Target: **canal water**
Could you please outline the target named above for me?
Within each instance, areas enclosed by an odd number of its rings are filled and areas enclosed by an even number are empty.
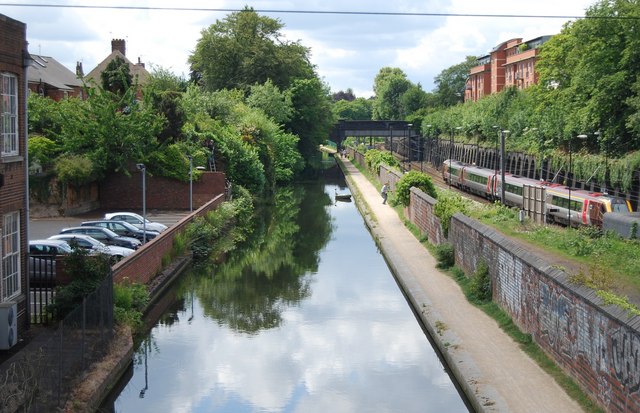
[[[261,211],[250,239],[221,264],[195,267],[189,270],[158,303],[156,319],[135,353],[134,363],[129,373],[101,410],[125,413],[158,412],[464,412],[468,410],[403,295],[353,203],[333,201],[335,193],[349,192],[342,179],[332,178],[279,191],[272,206]]]

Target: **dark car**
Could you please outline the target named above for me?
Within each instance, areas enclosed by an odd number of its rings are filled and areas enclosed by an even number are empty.
[[[29,276],[31,285],[52,287],[55,286],[57,262],[60,258],[72,253],[72,249],[68,243],[62,240],[54,240],[44,239],[42,240],[35,240],[29,241]]]
[[[60,234],[82,234],[87,235],[107,245],[113,245],[132,249],[136,249],[142,244],[139,240],[135,238],[121,236],[106,228],[91,226],[80,226],[78,227],[74,227],[66,228],[60,231]]]
[[[106,228],[121,236],[132,237],[142,241],[145,237],[145,231],[125,221],[103,220],[91,221],[82,222],[80,226],[90,226]],[[154,239],[159,233],[156,231],[146,230],[146,240]]]

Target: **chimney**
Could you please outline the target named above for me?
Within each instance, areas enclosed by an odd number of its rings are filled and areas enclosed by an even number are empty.
[[[112,52],[116,51],[117,50],[124,56],[126,56],[126,47],[125,40],[123,39],[113,39],[111,42],[112,48]]]
[[[84,76],[82,62],[80,61],[78,61],[76,67],[76,76],[79,78],[83,78]]]
[[[137,66],[139,66],[143,68],[145,68],[145,64],[142,62],[140,57],[138,57],[138,61]]]

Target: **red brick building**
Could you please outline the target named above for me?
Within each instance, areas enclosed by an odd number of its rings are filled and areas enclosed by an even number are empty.
[[[81,79],[82,75],[73,72],[51,57],[31,54],[32,62],[28,71],[28,79],[29,89],[32,93],[36,93],[44,97],[48,97],[57,101],[69,97],[75,97],[84,98],[83,93],[83,84]]]
[[[26,111],[27,70],[30,60],[26,38],[26,25],[1,14],[0,16],[0,61],[0,236],[0,259],[2,263],[0,267],[0,349],[11,347],[11,339],[17,340],[18,335],[28,326],[28,296],[27,233],[28,215],[27,180]],[[12,313],[16,318],[14,324],[7,325],[7,316],[11,317]]]
[[[149,75],[144,63],[138,57],[138,62],[134,64],[126,57],[126,43],[124,39],[113,39],[111,42],[111,53],[101,62],[85,76],[85,81],[89,82],[94,82],[97,84],[101,84],[101,75],[111,61],[117,57],[121,58],[128,64],[131,76],[139,85],[143,85],[146,81]]]
[[[538,77],[535,71],[535,65],[540,46],[546,42],[551,36],[542,36],[525,42],[520,38],[511,39],[498,45],[487,55],[483,55],[477,59],[477,65],[471,68],[465,89],[465,101],[475,101],[487,95],[500,92],[504,87],[516,87],[523,89],[538,82]]]

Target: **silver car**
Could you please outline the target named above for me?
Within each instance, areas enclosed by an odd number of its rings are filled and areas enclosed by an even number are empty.
[[[60,234],[49,237],[49,239],[66,241],[71,247],[76,247],[85,249],[92,254],[105,254],[111,256],[116,261],[117,261],[136,252],[132,249],[116,246],[108,246],[97,240],[87,235],[79,234],[69,233],[67,234]]]
[[[139,228],[154,231],[161,232],[167,229],[168,227],[161,223],[156,222],[152,222],[148,220],[145,221],[142,216],[135,213],[127,212],[116,212],[114,213],[108,213],[104,215],[104,219],[109,220],[125,221]]]
[[[31,285],[51,287],[55,286],[56,276],[56,263],[59,257],[67,255],[71,253],[72,249],[66,241],[61,240],[43,239],[29,241],[29,276]]]

